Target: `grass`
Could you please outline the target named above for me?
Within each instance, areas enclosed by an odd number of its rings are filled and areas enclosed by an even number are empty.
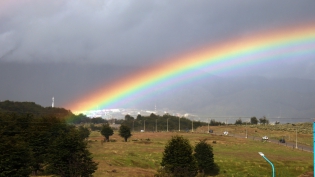
[[[294,124],[268,125],[264,126],[262,125],[258,125],[244,126],[246,125],[238,126],[233,125],[227,126],[218,126],[210,127],[210,129],[214,130],[215,133],[218,133],[223,134],[224,130],[230,132],[228,133],[234,135],[234,134],[245,137],[246,129],[247,129],[248,136],[252,136],[261,138],[263,136],[267,136],[270,138],[275,139],[279,139],[283,137],[284,137],[287,142],[295,142],[296,138],[296,129],[298,130],[297,135],[298,143],[306,145],[313,147],[313,134],[312,124],[310,123],[303,123],[298,124]],[[199,129],[199,132],[207,132],[208,128],[209,127],[203,127]]]
[[[191,144],[194,145],[201,140],[206,138],[208,143],[213,146],[215,161],[220,166],[220,173],[217,177],[271,176],[271,167],[257,152],[263,152],[270,161],[272,161],[275,167],[277,177],[284,176],[298,176],[302,174],[313,170],[313,154],[311,153],[271,143],[264,143],[260,141],[254,141],[251,139],[237,138],[229,136],[223,136],[204,133],[209,127],[203,127],[196,130],[195,133],[173,132],[160,132],[156,133],[150,132],[141,133],[135,132],[128,142],[124,142],[117,132],[109,138],[117,142],[112,142],[100,143],[104,139],[99,132],[92,132],[90,136],[89,148],[95,158],[93,159],[99,163],[98,169],[94,174],[95,177],[112,176],[118,177],[123,176],[153,176],[160,165],[164,148],[168,140],[175,135],[180,135],[189,139]],[[224,131],[226,130],[232,133],[240,134],[244,133],[244,127],[236,126],[230,126],[226,127],[210,127],[216,132]],[[248,129],[248,135],[255,134],[259,137],[269,131],[253,127]],[[273,134],[280,137],[289,132],[274,131]],[[312,141],[312,136],[305,135],[305,142]]]

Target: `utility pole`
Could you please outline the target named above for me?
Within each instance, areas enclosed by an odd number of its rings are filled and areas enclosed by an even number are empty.
[[[297,142],[297,127],[296,129],[296,147],[294,148],[298,149]]]
[[[209,130],[210,118],[208,118],[208,133],[210,133]]]
[[[179,132],[180,130],[180,116],[179,118]]]
[[[144,121],[144,133],[145,131],[145,119]]]
[[[194,131],[193,128],[193,122],[194,120],[192,118],[192,133]]]
[[[170,118],[167,118],[167,133],[168,131],[168,119]]]
[[[247,131],[247,121],[246,123],[246,137],[244,138],[248,138]]]

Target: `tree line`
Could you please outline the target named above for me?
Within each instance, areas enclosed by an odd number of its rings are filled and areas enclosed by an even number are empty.
[[[255,117],[251,117],[249,122],[243,122],[241,118],[240,118],[235,121],[235,125],[249,124],[256,125],[259,123],[259,124],[263,125],[267,125],[269,124],[269,120],[264,116],[263,117],[258,119]],[[278,124],[281,122],[276,122],[276,124]]]

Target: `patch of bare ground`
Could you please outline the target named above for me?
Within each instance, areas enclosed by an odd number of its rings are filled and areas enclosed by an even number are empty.
[[[152,169],[146,169],[134,167],[108,167],[110,168],[103,169],[99,169],[98,174],[98,176],[107,176],[124,177],[128,176],[129,177],[153,177],[155,173],[156,175],[156,170]]]
[[[305,173],[304,173],[298,177],[313,177],[314,176],[314,172],[307,172]]]

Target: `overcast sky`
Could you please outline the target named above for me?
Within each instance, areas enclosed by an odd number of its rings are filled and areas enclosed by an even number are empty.
[[[315,0],[309,0],[298,1],[294,0],[236,0],[230,1],[208,0],[108,0],[0,0],[0,64],[14,70],[18,74],[16,66],[38,64],[48,65],[53,62],[54,65],[72,64],[86,66],[106,66],[129,67],[133,68],[150,66],[150,64],[174,55],[239,36],[245,36],[260,31],[266,31],[279,28],[284,26],[305,23],[315,23]],[[252,68],[246,68],[233,74],[246,75],[250,73],[272,77],[293,77],[309,79],[314,79],[315,73],[315,55],[284,62],[276,66],[267,66],[270,70],[256,66]],[[13,84],[9,87],[22,87],[14,76],[0,76],[0,82]],[[17,92],[1,90],[1,95],[5,99],[17,99]],[[66,77],[60,75],[61,84],[67,83]],[[35,73],[40,75],[47,69],[44,67]],[[98,75],[84,76],[90,81]],[[3,70],[0,74],[6,74]]]

